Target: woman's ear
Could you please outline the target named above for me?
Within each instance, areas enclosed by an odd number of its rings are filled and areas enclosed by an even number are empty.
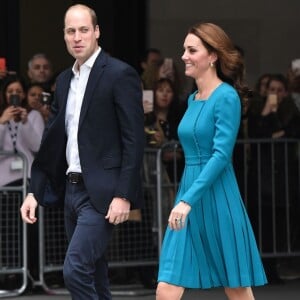
[[[210,54],[211,62],[214,63],[218,60],[218,56],[216,52],[213,52]]]

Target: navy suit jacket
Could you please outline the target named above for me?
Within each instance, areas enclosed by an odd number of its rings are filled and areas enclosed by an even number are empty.
[[[84,183],[93,205],[99,212],[106,213],[113,196],[129,199],[132,208],[140,208],[142,203],[141,184],[141,170],[144,146],[144,117],[142,101],[141,81],[136,71],[126,63],[111,57],[101,50],[90,72],[81,110],[78,131],[78,139],[79,155]],[[73,74],[71,68],[58,75],[52,108],[53,114],[46,127],[40,148],[32,165],[30,190],[41,205],[46,206],[63,203],[65,190],[67,165],[66,158],[66,146],[67,138],[65,128],[65,121],[66,105],[70,83]]]

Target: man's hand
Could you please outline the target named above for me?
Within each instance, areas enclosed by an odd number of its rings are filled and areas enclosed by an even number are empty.
[[[130,208],[130,202],[127,200],[122,198],[114,197],[110,205],[108,212],[105,218],[111,223],[115,225],[122,223],[128,220],[129,216]]]
[[[31,193],[29,193],[24,200],[22,205],[20,209],[21,215],[24,222],[31,224],[35,223],[37,220],[36,216],[35,218],[35,213],[37,206],[37,202],[33,194]]]

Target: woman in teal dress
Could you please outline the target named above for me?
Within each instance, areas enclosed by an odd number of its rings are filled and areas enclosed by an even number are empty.
[[[189,96],[188,108],[178,128],[179,139],[184,150],[185,160],[185,168],[175,201],[175,205],[170,214],[161,252],[156,296],[156,300],[174,300],[181,299],[185,288],[204,288],[223,287],[229,300],[253,300],[252,286],[265,285],[267,281],[251,225],[240,195],[231,160],[241,118],[241,103],[246,97],[249,91],[243,82],[244,66],[241,55],[225,32],[215,24],[207,23],[195,24],[189,31],[184,42],[184,53],[182,57],[185,64],[185,74],[195,79],[198,90]]]

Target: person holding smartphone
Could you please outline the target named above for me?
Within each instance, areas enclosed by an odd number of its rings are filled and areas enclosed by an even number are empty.
[[[289,91],[291,95],[291,97],[296,105],[299,111],[300,111],[300,58],[296,58],[291,61],[290,66],[288,69],[287,74],[287,78],[289,82]]]
[[[1,95],[3,100],[0,105],[0,150],[18,153],[19,152],[23,153],[27,159],[29,168],[28,169],[28,178],[30,178],[30,168],[35,154],[38,150],[41,140],[44,127],[44,122],[41,114],[37,111],[30,109],[27,103],[26,96],[26,87],[23,79],[14,75],[9,75],[5,80],[2,86]],[[18,157],[2,157],[0,167],[0,186],[9,185],[20,185],[23,177],[23,161]]]
[[[269,139],[271,141],[259,144],[251,144],[251,152],[248,175],[249,180],[248,197],[248,208],[250,217],[257,237],[259,233],[259,222],[261,222],[262,234],[261,238],[262,242],[262,252],[274,252],[274,243],[278,252],[285,251],[287,246],[282,241],[286,241],[286,200],[290,203],[291,211],[298,211],[294,205],[299,199],[297,184],[297,179],[299,175],[297,169],[298,164],[297,149],[297,145],[292,143],[286,143],[286,150],[284,143],[276,142],[275,140],[293,138],[300,138],[300,115],[296,106],[288,92],[288,82],[286,77],[281,74],[271,74],[267,83],[267,95],[263,98],[258,97],[250,99],[248,111],[248,137],[256,139]],[[270,258],[264,257],[263,261],[268,279],[271,284],[280,284],[284,282],[279,275],[277,258]],[[276,224],[276,241],[271,233],[273,229],[272,223]],[[258,218],[258,208],[260,207],[262,217],[260,221]],[[258,189],[258,178],[261,178],[261,190]],[[258,195],[261,194],[261,204],[258,203]],[[288,158],[287,162],[284,158],[287,152]],[[276,219],[271,215],[274,210]],[[258,162],[262,165],[258,169]],[[288,177],[288,185],[285,184]],[[274,140],[274,144],[270,142]],[[289,196],[287,200],[287,192]]]
[[[286,137],[299,137],[299,126],[297,126],[299,113],[295,104],[291,98],[288,91],[288,82],[286,77],[281,74],[271,74],[267,84],[267,94],[265,98],[257,97],[249,100],[248,117],[248,129],[250,137],[269,137],[273,138]]]

